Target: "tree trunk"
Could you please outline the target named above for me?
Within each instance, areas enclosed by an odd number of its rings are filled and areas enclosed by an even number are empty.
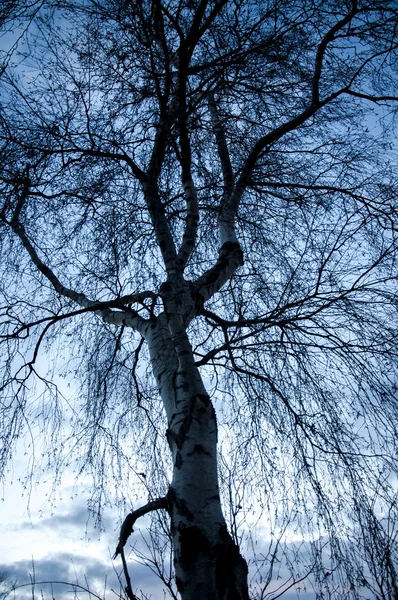
[[[177,587],[183,600],[248,600],[247,565],[227,530],[221,507],[218,483],[217,460],[217,430],[216,415],[197,368],[194,364],[192,352],[187,349],[179,353],[171,336],[166,317],[161,314],[147,337],[150,351],[153,370],[165,408],[168,422],[167,437],[173,460],[173,477],[168,494],[171,518],[171,529]]]

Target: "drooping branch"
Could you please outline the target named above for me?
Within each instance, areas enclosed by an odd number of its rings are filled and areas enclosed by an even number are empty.
[[[156,511],[161,509],[168,510],[168,498],[166,496],[150,501],[145,505],[133,511],[127,515],[121,527],[119,537],[119,541],[114,554],[113,559],[115,560],[118,555],[122,553],[124,547],[129,537],[134,530],[133,527],[137,519],[151,512]]]
[[[30,182],[27,169],[27,174],[12,217],[10,221],[3,219],[11,228],[18,237],[36,267],[48,280],[52,285],[56,292],[63,296],[72,300],[85,309],[93,310],[99,314],[105,323],[117,325],[122,325],[140,330],[145,325],[146,321],[136,312],[130,309],[118,311],[111,310],[110,305],[114,302],[119,306],[135,302],[140,302],[146,297],[153,297],[152,292],[145,292],[141,294],[128,295],[111,302],[102,303],[95,300],[91,300],[82,293],[78,292],[63,285],[50,267],[41,260],[34,246],[30,240],[19,218],[24,205],[29,195],[29,190]]]
[[[134,530],[133,527],[137,519],[150,512],[162,509],[168,510],[168,500],[166,495],[165,497],[159,498],[149,502],[145,505],[127,515],[120,529],[119,542],[116,548],[115,553],[112,558],[115,560],[119,554],[121,555],[123,570],[126,581],[126,586],[125,590],[129,600],[138,600],[132,589],[131,581],[124,552],[124,547],[128,538]]]

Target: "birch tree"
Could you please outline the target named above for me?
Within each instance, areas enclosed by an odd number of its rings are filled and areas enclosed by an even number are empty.
[[[27,12],[5,7],[1,108],[1,342],[2,346],[1,467],[6,465],[16,441],[28,427],[32,439],[45,436],[45,453],[57,477],[68,464],[93,476],[93,499],[101,509],[109,487],[128,498],[128,489],[148,494],[148,505],[133,506],[122,527],[116,553],[121,555],[138,517],[159,510],[170,527],[177,594],[184,600],[263,598],[282,551],[297,581],[311,570],[319,595],[359,598],[361,584],[347,566],[345,541],[354,521],[364,526],[370,497],[375,516],[391,505],[397,462],[397,328],[396,149],[397,6],[389,0],[79,0],[61,3],[49,0],[30,4]],[[239,522],[248,518],[251,509],[269,524],[270,555],[249,561],[268,575],[249,592],[248,565],[239,548]],[[66,374],[81,391],[70,400],[62,399],[57,384]],[[305,541],[307,559],[288,559],[289,538]]]

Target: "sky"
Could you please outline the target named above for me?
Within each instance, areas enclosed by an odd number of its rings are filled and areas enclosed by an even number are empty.
[[[22,437],[6,473],[3,487],[0,486],[0,573],[7,573],[7,582],[18,586],[28,584],[33,580],[37,582],[52,581],[61,581],[91,589],[102,600],[115,600],[120,597],[120,584],[118,578],[122,571],[121,559],[112,560],[118,541],[120,525],[126,515],[109,506],[104,506],[100,526],[96,526],[95,519],[89,509],[91,495],[89,478],[76,480],[76,474],[72,467],[64,470],[59,483],[54,487],[54,472],[50,469],[29,477],[32,454],[30,439]],[[144,532],[149,524],[149,517],[144,517],[136,524],[134,533],[127,545],[126,557],[129,561],[131,581],[134,591],[143,590],[148,597],[158,600],[164,598],[163,585],[148,568],[137,562],[129,552],[133,544],[140,549],[144,549],[140,531]],[[54,585],[37,583],[32,591],[32,586],[18,587],[8,596],[7,600],[92,600],[94,596],[71,585]],[[60,392],[71,401],[77,389],[69,382],[56,379]],[[40,437],[35,438],[35,453],[40,456]],[[39,357],[38,368],[45,366]],[[138,508],[142,503],[138,503],[130,509]],[[26,481],[32,485],[28,490]],[[148,499],[142,498],[143,505]]]
[[[39,485],[33,488],[29,498],[19,478],[26,467],[26,459],[22,450],[15,457],[0,495],[0,572],[7,572],[9,583],[14,583],[18,586],[29,584],[24,587],[18,587],[7,597],[11,600],[92,600],[93,596],[72,584],[77,584],[92,591],[103,600],[115,600],[119,598],[120,586],[117,575],[121,573],[121,558],[111,561],[117,542],[119,528],[122,516],[116,509],[105,507],[102,517],[102,530],[97,530],[88,510],[89,493],[84,485],[76,486],[72,473],[66,473],[58,489],[56,507],[48,501],[49,488],[42,479]],[[130,556],[129,563],[133,590],[142,589],[149,598],[160,600],[164,597],[163,585],[148,569]],[[144,531],[149,519],[144,517],[137,526],[133,542],[140,543],[140,527]],[[256,550],[259,554],[267,546],[266,541],[260,534]],[[313,600],[314,594],[308,591],[299,595],[306,600]],[[285,600],[297,598],[297,593],[293,590],[284,596]],[[64,581],[70,585],[43,584],[45,581]],[[271,584],[270,591],[280,586],[282,579]],[[29,585],[33,580],[38,583],[34,586]]]
[[[5,486],[0,515],[0,573],[6,571],[10,583],[25,584],[31,581],[63,581],[88,586],[103,599],[110,600],[117,598],[120,587],[116,573],[121,571],[121,559],[111,560],[117,543],[120,518],[117,510],[105,509],[102,521],[103,532],[95,527],[87,507],[88,493],[83,487],[77,488],[70,477],[59,489],[59,500],[56,507],[49,505],[46,495],[46,485],[42,484],[32,492],[29,502],[21,484],[15,479],[12,484],[10,478]],[[141,587],[154,598],[163,598],[162,587],[148,569],[138,563],[130,564],[130,574],[134,588]],[[75,598],[71,592],[72,586],[54,586],[37,584],[35,599],[40,600],[60,600]],[[20,600],[32,599],[32,590],[29,586],[12,592],[8,598]],[[76,598],[88,598],[88,594],[80,590]],[[22,461],[17,459],[14,470],[15,474]],[[140,538],[138,528],[134,535],[136,540]],[[145,528],[145,518],[141,524]]]
[[[94,600],[94,596],[72,585],[77,584],[92,591],[102,600],[117,600],[120,596],[120,585],[117,574],[122,575],[122,565],[120,555],[114,562],[112,558],[118,541],[120,524],[125,516],[117,509],[104,505],[100,529],[95,526],[95,520],[90,514],[90,479],[80,479],[76,484],[76,473],[71,469],[66,468],[55,492],[51,493],[55,475],[50,469],[27,480],[32,484],[31,489],[26,490],[26,479],[31,459],[31,449],[30,438],[21,439],[11,462],[2,489],[0,483],[0,573],[8,573],[7,582],[18,587],[8,595],[7,600]],[[142,537],[149,524],[149,515],[138,521],[126,547],[126,553],[133,590],[141,598],[140,589],[144,592],[143,598],[158,600],[171,597],[165,593],[164,585],[149,569],[138,561],[131,550],[133,545],[139,550],[145,550]],[[257,556],[268,553],[268,537],[264,524],[259,525],[255,549]],[[61,394],[71,402],[78,389],[69,380],[56,378]],[[289,573],[281,567],[280,577],[271,583],[269,591],[276,590],[289,579]],[[291,590],[284,596],[284,600],[298,598],[297,591]],[[309,591],[300,594],[300,599],[311,600],[316,596]],[[35,453],[40,456],[40,436],[35,437]],[[248,546],[243,551],[245,558],[250,559],[254,550]],[[70,585],[54,585],[38,582],[65,581]],[[37,364],[39,371],[46,368],[43,359],[39,358]],[[148,501],[146,497],[130,508],[134,510]],[[37,584],[32,588],[30,584],[33,579]]]
[[[58,491],[55,502],[48,502],[49,486],[43,481],[32,490],[29,498],[18,478],[27,466],[22,452],[13,459],[13,468],[8,475],[1,500],[0,517],[0,573],[7,572],[8,582],[20,586],[10,593],[7,600],[92,600],[96,597],[71,584],[78,584],[91,590],[102,600],[115,600],[119,598],[120,588],[117,573],[121,573],[121,558],[111,561],[118,539],[121,516],[117,510],[105,506],[102,518],[101,531],[96,527],[88,509],[89,494],[87,487],[75,485],[73,474],[66,472]],[[163,584],[148,568],[138,562],[132,553],[126,552],[133,589],[139,597],[142,589],[148,599],[160,600],[166,597]],[[126,547],[131,549],[131,543],[143,548],[141,535],[149,524],[148,516],[139,521]],[[266,537],[260,530],[256,546],[256,554],[266,553],[267,545]],[[269,591],[276,590],[289,576],[281,571],[282,578],[271,583]],[[314,600],[314,594],[308,589],[298,597],[305,600]],[[285,600],[298,598],[297,591],[291,590],[283,596]],[[61,581],[70,585],[56,585],[38,583],[46,581]],[[36,586],[27,585],[33,580],[37,582]]]

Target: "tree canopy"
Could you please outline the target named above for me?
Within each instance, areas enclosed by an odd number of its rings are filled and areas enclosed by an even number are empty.
[[[178,490],[188,457],[209,457],[209,467],[192,459],[192,477],[206,478],[217,472],[223,510],[234,545],[239,545],[247,528],[262,522],[270,552],[261,556],[248,556],[252,598],[264,598],[282,560],[296,582],[307,574],[318,597],[355,598],[370,592],[382,598],[397,598],[396,487],[398,424],[397,369],[397,148],[396,144],[398,16],[396,2],[384,0],[79,0],[66,2],[38,1],[4,4],[0,11],[3,35],[0,118],[1,363],[0,466],[4,468],[19,437],[28,429],[33,440],[43,440],[43,453],[59,479],[65,465],[93,476],[93,498],[99,511],[109,495],[130,503],[146,495],[151,500],[168,495],[172,525],[182,509]],[[208,597],[189,590],[182,574],[176,577],[181,598]],[[185,573],[183,541],[180,550],[172,530],[175,565]],[[76,393],[62,395],[61,377],[76,385]],[[213,405],[218,423],[218,463],[214,451]],[[199,412],[207,411],[205,435]]]

